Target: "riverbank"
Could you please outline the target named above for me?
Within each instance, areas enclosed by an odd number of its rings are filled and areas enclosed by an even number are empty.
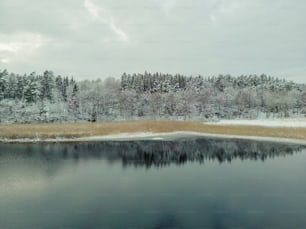
[[[158,139],[180,136],[202,136],[213,137],[232,138],[260,140],[277,141],[287,141],[306,144],[306,127],[288,126],[271,126],[249,125],[245,124],[241,125],[216,123],[207,123],[183,121],[123,121],[119,122],[80,123],[58,123],[36,124],[4,124],[0,125],[0,142],[64,142],[111,140],[120,139],[120,140],[131,139],[141,139],[145,138]]]

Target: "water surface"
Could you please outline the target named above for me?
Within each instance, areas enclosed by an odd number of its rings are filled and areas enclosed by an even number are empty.
[[[303,146],[274,143],[216,139],[190,138],[171,141],[98,142],[73,144],[0,144],[0,228],[146,228],[151,229],[174,228],[306,228],[306,152]]]

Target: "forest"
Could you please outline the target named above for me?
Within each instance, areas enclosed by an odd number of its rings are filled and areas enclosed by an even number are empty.
[[[266,75],[243,75],[239,76],[223,75],[205,77],[201,76],[187,76],[179,74],[148,73],[150,72],[129,74],[123,73],[121,77],[92,80],[76,80],[72,77],[57,75],[48,70],[40,74],[34,73],[21,75],[10,73],[6,70],[0,70],[0,122],[5,123],[59,122],[88,122],[122,120],[185,120],[212,121],[222,119],[250,119],[267,118],[304,117],[306,113],[306,85],[292,82]]]

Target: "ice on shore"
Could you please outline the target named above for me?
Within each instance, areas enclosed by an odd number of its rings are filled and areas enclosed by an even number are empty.
[[[178,132],[162,133],[141,132],[137,133],[124,133],[116,134],[101,136],[95,136],[76,138],[60,138],[40,139],[36,138],[30,139],[0,139],[0,142],[9,143],[39,143],[44,142],[48,143],[63,142],[83,142],[106,141],[120,141],[143,140],[173,140],[182,138],[193,137],[221,138],[228,139],[236,139],[258,141],[264,141],[284,143],[288,143],[306,145],[306,140],[300,139],[279,138],[273,137],[246,136],[238,135],[214,134],[196,132],[186,131],[176,131]]]

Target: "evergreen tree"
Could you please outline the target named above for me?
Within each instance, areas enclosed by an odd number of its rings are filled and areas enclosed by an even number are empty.
[[[51,71],[45,71],[42,77],[40,77],[39,92],[39,96],[41,100],[46,99],[50,101],[52,101],[54,97],[53,92],[54,94],[54,89],[55,85],[53,72]]]
[[[5,92],[8,84],[7,79],[8,74],[7,70],[2,70],[4,71],[0,72],[0,100],[1,100],[5,98]]]
[[[69,101],[68,100],[67,91],[68,85],[69,87],[69,82],[68,77],[65,77],[63,81],[62,90],[62,95],[65,102]]]
[[[32,103],[36,101],[36,96],[37,88],[36,81],[34,77],[35,73],[32,73],[27,79],[24,92],[24,98],[27,103]]]
[[[8,88],[7,92],[8,90],[7,94],[9,99],[15,99],[17,86],[17,82],[16,78],[14,74],[10,74],[8,84]]]
[[[24,88],[24,82],[23,77],[18,75],[17,78],[16,94],[15,97],[16,98],[20,100],[24,99],[23,98]]]
[[[72,115],[73,113],[73,115],[76,120],[79,116],[79,101],[78,99],[79,89],[76,83],[74,83],[70,99],[69,100],[69,110]]]

